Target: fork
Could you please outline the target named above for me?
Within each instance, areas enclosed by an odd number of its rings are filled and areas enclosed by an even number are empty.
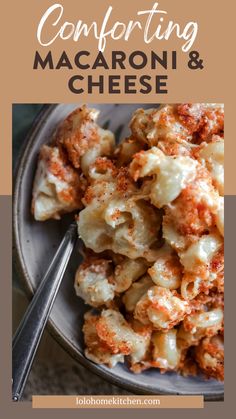
[[[39,344],[48,319],[68,263],[72,252],[75,246],[77,239],[77,227],[74,221],[69,227],[62,240],[51,263],[38,288],[22,319],[13,339],[12,346],[12,401],[19,401],[21,397]]]

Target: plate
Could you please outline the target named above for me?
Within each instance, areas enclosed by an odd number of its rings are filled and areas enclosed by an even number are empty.
[[[13,212],[13,221],[17,266],[18,270],[28,293],[31,297],[37,288],[73,216],[69,215],[64,216],[61,221],[50,220],[45,222],[35,222],[30,212],[30,208],[32,185],[36,168],[38,153],[41,145],[50,141],[52,135],[59,123],[80,104],[60,104],[58,105],[45,105],[34,124],[32,129],[27,139],[19,162],[15,180]],[[224,388],[222,383],[213,379],[207,380],[203,376],[191,377],[184,377],[173,372],[161,374],[155,369],[148,370],[137,375],[129,371],[125,364],[119,364],[113,369],[95,364],[84,357],[83,350],[83,338],[82,334],[83,314],[88,308],[75,294],[73,285],[75,272],[81,260],[77,248],[73,253],[57,297],[52,310],[48,326],[50,332],[72,357],[95,373],[114,384],[137,394],[204,395],[205,400],[222,400]],[[140,107],[146,108],[158,105],[126,104],[87,104],[100,110],[98,122],[102,127],[111,129],[116,135],[118,140],[123,138],[129,134],[128,125],[133,111]]]

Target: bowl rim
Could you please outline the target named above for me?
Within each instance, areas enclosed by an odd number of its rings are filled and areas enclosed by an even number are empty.
[[[14,171],[13,192],[12,220],[13,226],[13,263],[17,272],[19,273],[19,278],[29,300],[33,297],[35,291],[28,273],[26,264],[21,250],[20,241],[20,235],[18,225],[18,208],[21,184],[24,167],[29,152],[39,131],[47,119],[59,104],[44,104],[42,108],[34,119],[31,127],[22,145],[19,153]],[[186,393],[175,391],[162,390],[155,388],[155,390],[151,388],[145,389],[141,386],[130,381],[126,378],[122,379],[114,375],[111,371],[103,369],[100,365],[94,363],[89,360],[81,353],[75,347],[67,338],[51,319],[50,317],[46,327],[50,334],[72,358],[97,375],[107,381],[121,388],[129,391],[135,394],[166,395],[196,395],[196,393],[190,392]],[[202,393],[205,401],[224,401],[224,392],[210,393],[206,392]]]

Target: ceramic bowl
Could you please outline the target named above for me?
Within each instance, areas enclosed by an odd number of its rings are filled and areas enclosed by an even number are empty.
[[[17,264],[19,272],[29,295],[32,296],[44,274],[67,227],[72,219],[73,215],[64,216],[60,221],[35,222],[30,212],[30,207],[32,184],[36,167],[38,153],[41,145],[50,141],[52,134],[58,125],[78,104],[61,104],[59,105],[45,105],[34,124],[25,144],[19,163],[15,179],[13,218],[14,233]],[[88,308],[75,294],[73,285],[75,271],[81,261],[77,248],[75,249],[67,269],[52,311],[48,325],[50,331],[57,341],[79,362],[97,374],[110,382],[137,394],[159,394],[204,395],[205,400],[223,400],[223,384],[213,379],[207,380],[203,376],[191,377],[184,377],[175,373],[160,374],[157,369],[151,369],[136,375],[129,371],[125,364],[119,364],[113,369],[103,366],[97,365],[85,358],[83,350],[83,338],[82,334],[83,314]],[[115,132],[118,140],[129,134],[128,123],[134,110],[139,107],[150,107],[154,105],[128,104],[120,105],[108,104],[87,104],[101,110],[98,124]]]

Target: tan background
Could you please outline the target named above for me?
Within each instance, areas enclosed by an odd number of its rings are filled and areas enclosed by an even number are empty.
[[[169,16],[174,18],[179,22],[194,20],[199,22],[199,33],[194,49],[199,50],[205,66],[204,70],[195,72],[182,67],[179,60],[178,71],[169,75],[169,94],[162,97],[145,96],[147,102],[177,102],[190,101],[225,102],[226,111],[226,195],[236,194],[235,169],[234,113],[235,67],[235,48],[233,44],[235,23],[235,2],[231,0],[220,1],[212,0],[162,0],[160,6],[170,11]],[[0,130],[1,134],[0,149],[0,195],[10,195],[12,183],[11,164],[11,103],[46,103],[87,101],[86,97],[80,98],[67,91],[68,72],[63,70],[59,71],[43,72],[32,70],[34,53],[38,46],[35,34],[38,22],[45,9],[54,2],[47,0],[24,0],[13,2],[9,0],[2,5],[1,16],[0,34],[3,47],[1,51],[1,77]],[[9,309],[11,305],[11,231],[11,197],[5,197],[0,200],[1,244],[1,274],[2,286],[0,310],[1,338],[0,378],[1,416],[12,418],[38,418],[45,417],[45,411],[32,411],[30,403],[15,404],[11,402],[10,357],[11,327],[11,313]],[[231,340],[228,344],[226,368],[226,403],[206,403],[205,409],[200,411],[162,411],[160,417],[167,418],[172,416],[177,419],[200,417],[227,417],[234,408],[234,378],[232,368],[235,364],[234,355],[233,335],[228,332]],[[117,5],[116,18],[135,14],[130,10],[143,9],[154,3],[144,0],[140,1],[124,0],[88,0],[84,2],[77,0],[59,1],[65,5],[69,16],[74,20],[78,16],[82,18],[89,14],[91,20],[98,19],[99,13],[103,14],[108,4]],[[234,303],[234,246],[236,230],[233,216],[236,210],[236,199],[231,197],[226,199],[227,249],[227,270],[230,286],[225,307],[233,307]],[[93,95],[93,102],[139,102],[145,99],[139,95],[113,98]],[[121,49],[141,49],[140,39],[136,36],[134,44],[110,44],[110,48]],[[67,51],[94,48],[90,38],[88,45],[65,43]],[[234,316],[226,309],[228,329],[234,329]],[[65,418],[65,412],[53,410],[49,412],[51,418]],[[137,419],[143,417],[143,412],[135,409],[128,413]],[[96,417],[111,417],[111,411],[96,411]],[[94,416],[94,411],[83,410],[83,418]],[[124,414],[124,410],[112,411],[112,417],[119,417]],[[70,411],[66,416],[78,418],[79,411]],[[158,43],[155,50],[167,48],[167,44]],[[53,46],[54,51],[61,51],[64,47],[60,44]],[[149,411],[148,417],[156,417],[156,411]],[[173,44],[168,43],[168,49],[173,49]]]
[[[70,40],[66,41],[58,40],[50,47],[40,47],[36,37],[37,26],[42,16],[48,7],[55,3],[50,0],[22,0],[17,2],[4,2],[4,17],[1,24],[1,39],[4,44],[2,55],[1,80],[1,107],[1,129],[4,141],[1,141],[0,158],[1,181],[0,188],[0,194],[10,194],[12,185],[11,176],[11,103],[32,103],[83,102],[137,102],[197,102],[201,101],[214,102],[224,102],[226,106],[226,130],[227,142],[226,165],[226,194],[234,194],[236,190],[236,182],[234,182],[234,157],[236,146],[234,139],[234,106],[233,89],[235,85],[233,77],[235,70],[233,64],[234,50],[231,44],[234,14],[230,6],[235,2],[228,0],[221,2],[214,0],[177,0],[159,0],[160,8],[169,11],[166,20],[171,19],[184,25],[191,20],[197,21],[199,25],[199,31],[193,49],[198,50],[204,62],[204,70],[189,70],[186,64],[188,55],[181,52],[181,42],[174,38],[169,41],[157,41],[147,45],[143,42],[142,32],[137,31],[135,36],[131,38],[129,42],[108,40],[107,48],[105,52],[107,57],[112,49],[122,49],[128,53],[139,48],[147,52],[151,49],[157,52],[165,49],[178,51],[178,71],[168,71],[168,85],[169,93],[165,95],[140,95],[100,95],[96,94],[79,96],[70,92],[67,85],[70,76],[81,73],[77,70],[32,70],[36,49],[45,54],[50,48],[57,59],[65,48],[71,58],[79,50],[85,49],[90,50],[95,54],[97,50],[97,41],[91,37],[82,39],[77,43]],[[86,22],[101,21],[109,5],[112,4],[114,10],[112,22],[116,20],[125,21],[135,17],[137,10],[144,10],[152,7],[154,1],[140,0],[133,1],[129,0],[88,0],[84,2],[69,0],[59,2],[64,5],[64,15],[66,20],[74,22],[80,19]],[[101,74],[107,70],[93,70],[93,75]],[[134,74],[135,70],[125,70],[130,74]],[[140,70],[142,75],[146,71]]]

